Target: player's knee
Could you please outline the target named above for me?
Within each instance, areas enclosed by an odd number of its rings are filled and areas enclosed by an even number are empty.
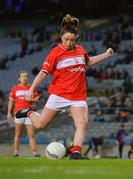
[[[15,136],[15,138],[20,138],[21,137],[21,133],[16,133]]]
[[[20,138],[22,134],[22,131],[20,131],[16,130],[15,135],[16,138]]]
[[[37,129],[41,129],[44,128],[42,123],[38,121],[35,125],[36,130]]]

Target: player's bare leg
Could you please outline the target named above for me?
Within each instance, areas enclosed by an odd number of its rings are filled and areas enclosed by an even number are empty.
[[[19,140],[22,134],[22,132],[24,125],[22,124],[15,124],[15,131],[14,142],[13,146],[14,152],[14,156],[18,156],[19,154]]]
[[[73,119],[74,121],[74,122],[76,129],[74,137],[74,145],[82,146],[82,145],[84,141],[85,136],[87,128],[88,128],[88,109],[85,107],[71,107],[70,111]]]
[[[54,110],[49,109],[45,106],[42,111],[41,114],[40,114],[36,112],[32,112],[30,115],[31,121],[32,119],[33,125],[36,126],[34,127],[39,129],[41,128],[45,128],[53,119],[59,112]]]
[[[76,152],[80,153],[81,149],[82,146],[85,138],[86,133],[88,126],[88,108],[86,107],[71,107],[70,110],[72,117],[73,118],[76,130],[74,136],[74,145],[71,150],[72,154],[74,152]]]
[[[53,119],[59,112],[59,111],[54,110],[50,109],[45,106],[44,107],[41,113],[39,114],[40,113],[36,112],[36,108],[34,106],[30,106],[32,107],[21,109],[23,110],[19,110],[15,115],[16,118],[30,117],[31,121],[32,120],[34,127],[38,129],[45,128]]]
[[[34,129],[33,125],[26,125],[27,132],[28,138],[29,136],[29,141],[31,148],[31,149],[33,156],[39,156],[38,152],[37,154],[37,149],[35,137],[35,127]]]

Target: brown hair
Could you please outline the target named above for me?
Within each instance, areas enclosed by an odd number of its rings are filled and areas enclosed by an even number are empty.
[[[69,32],[74,34],[77,35],[78,33],[79,20],[75,17],[72,16],[68,14],[65,16],[64,17],[61,24],[60,36],[62,36],[64,33]]]
[[[28,76],[28,72],[24,70],[20,71],[19,70],[18,77],[19,79],[21,75],[21,74],[26,73]]]

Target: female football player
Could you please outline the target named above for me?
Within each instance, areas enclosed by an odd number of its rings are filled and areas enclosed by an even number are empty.
[[[26,99],[26,95],[27,95],[30,88],[31,87],[28,82],[28,73],[25,71],[21,71],[18,77],[19,83],[13,86],[13,87],[11,90],[9,97],[8,109],[7,118],[10,119],[12,118],[13,114],[23,108],[31,107],[30,106],[34,103],[32,102],[37,102],[39,98],[39,96],[36,90],[34,89],[32,98],[28,102]],[[19,140],[21,136],[23,131],[23,127],[26,126],[27,133],[28,135],[31,148],[31,149],[33,156],[38,156],[36,144],[35,136],[34,127],[30,118],[29,117],[17,119],[15,116],[15,127],[14,146],[14,156],[19,156]]]
[[[33,106],[29,108],[23,109],[16,113],[16,117],[20,118],[23,117],[27,117],[27,116],[31,118],[33,123],[36,128],[43,128],[47,126],[58,113],[63,108],[69,108],[71,114],[74,121],[75,127],[76,129],[74,135],[74,143],[71,149],[71,154],[70,159],[81,159],[85,158],[81,154],[81,148],[83,144],[88,125],[88,109],[86,101],[86,82],[85,67],[96,64],[109,57],[113,55],[113,49],[109,48],[103,53],[97,56],[89,57],[85,49],[81,45],[75,44],[78,37],[78,32],[79,20],[71,15],[66,15],[63,19],[61,24],[60,33],[61,42],[57,46],[53,48],[46,58],[43,65],[41,70],[34,80],[32,85],[27,96],[27,100],[30,100],[33,96],[34,89],[37,88],[40,83],[45,79],[48,74],[52,74],[53,78],[48,91],[49,97],[41,113],[42,114],[38,114]]]

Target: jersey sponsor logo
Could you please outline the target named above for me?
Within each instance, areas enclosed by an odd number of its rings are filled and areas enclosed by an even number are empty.
[[[77,56],[79,57],[74,57],[65,59],[61,61],[57,64],[57,69],[66,67],[79,64],[85,64],[85,60],[83,56]]]
[[[19,96],[23,96],[27,95],[29,90],[19,90],[17,91],[16,92],[16,97]]]
[[[71,72],[76,72],[74,71],[79,72],[85,72],[85,68],[83,67],[76,67],[69,70]]]

